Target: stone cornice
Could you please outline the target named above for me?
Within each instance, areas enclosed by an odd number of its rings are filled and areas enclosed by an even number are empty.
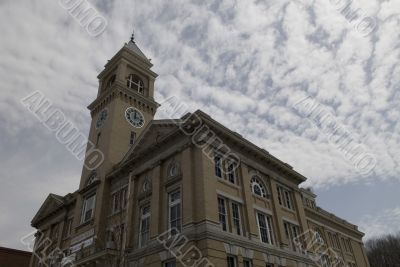
[[[346,221],[340,218],[335,215],[324,210],[318,207],[315,209],[310,208],[306,206],[304,207],[306,214],[306,218],[310,220],[315,221],[310,215],[312,216],[313,215],[317,218],[327,221],[349,231],[355,235],[356,237],[361,239],[364,235],[365,234],[359,231],[357,226]],[[326,223],[322,221],[318,222],[326,227]]]
[[[126,96],[134,99],[138,99],[142,103],[146,105],[155,109],[154,113],[160,105],[153,99],[142,95],[138,93],[128,89],[125,85],[117,81],[113,86],[101,94],[91,103],[87,107],[91,112],[92,117],[100,110],[99,106],[103,105],[107,103],[116,97],[122,97]]]

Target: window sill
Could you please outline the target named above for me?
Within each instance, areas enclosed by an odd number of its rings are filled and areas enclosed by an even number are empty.
[[[256,199],[258,199],[265,202],[270,203],[270,198],[265,198],[257,195],[253,193],[252,192],[252,196]]]
[[[218,182],[219,181],[221,183],[236,189],[240,189],[241,187],[236,184],[234,184],[224,179],[217,176],[215,176]]]
[[[290,209],[284,206],[281,206],[283,210],[284,210],[291,213],[296,214],[296,210]]]
[[[88,225],[93,225],[94,221],[94,218],[91,219],[85,222],[81,223],[75,228],[75,231],[77,231],[82,228]]]

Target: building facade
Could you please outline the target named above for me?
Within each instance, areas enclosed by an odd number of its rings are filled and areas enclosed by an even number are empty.
[[[0,266],[5,267],[29,267],[29,265],[32,254],[31,252],[18,250],[9,248],[1,247],[0,248]]]
[[[78,191],[65,196],[49,195],[32,221],[32,226],[37,229],[34,251],[30,266],[140,266],[163,267],[186,266],[270,267],[287,266],[347,266],[369,267],[362,241],[363,234],[353,225],[316,206],[315,194],[299,185],[307,179],[290,166],[245,139],[239,134],[228,129],[200,110],[177,119],[155,120],[154,116],[159,105],[154,99],[154,85],[157,74],[151,70],[151,63],[132,39],[105,65],[104,69],[99,75],[99,88],[97,97],[88,107],[92,117],[86,158]],[[166,104],[178,111],[180,104],[172,101]],[[94,148],[102,153],[96,157],[90,154]],[[100,158],[102,164],[93,165]]]

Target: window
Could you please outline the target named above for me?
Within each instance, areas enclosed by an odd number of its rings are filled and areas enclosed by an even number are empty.
[[[320,256],[321,266],[324,267],[330,267],[331,265],[330,259],[328,255],[325,254],[321,254]]]
[[[125,187],[116,192],[112,194],[112,214],[113,214],[125,209],[127,205],[127,186],[125,186]]]
[[[351,243],[350,239],[347,239],[347,244],[349,252],[352,253],[352,250]]]
[[[294,239],[298,237],[300,233],[300,228],[297,226],[288,222],[285,222],[284,220],[284,226],[286,238],[288,239],[290,247],[293,251],[296,251],[296,245],[294,241]]]
[[[148,243],[150,230],[150,206],[143,206],[141,210],[140,229],[139,245],[140,247],[144,247]]]
[[[169,194],[169,226],[171,230],[174,230],[181,231],[181,196],[180,191],[176,191]]]
[[[292,192],[285,188],[280,186],[277,186],[278,196],[279,204],[289,209],[294,210],[294,207],[292,197]]]
[[[65,238],[69,236],[70,236],[71,232],[72,232],[72,228],[73,218],[68,219],[65,223],[63,235],[64,239]]]
[[[237,267],[236,262],[237,262],[236,257],[232,256],[228,256],[227,259],[227,267]]]
[[[222,161],[221,157],[217,155],[217,156],[214,157],[215,169],[215,175],[220,178],[222,178]]]
[[[266,267],[274,267],[274,265],[269,263],[268,264],[267,262]]]
[[[53,240],[57,240],[58,239],[59,231],[59,224],[53,224],[51,227],[51,237]]]
[[[225,199],[218,197],[218,204],[219,220],[221,227],[223,231],[227,231],[227,211],[225,201]]]
[[[144,92],[144,85],[143,81],[136,75],[132,74],[128,76],[127,84],[128,88],[132,89],[136,91],[141,94],[145,93]]]
[[[131,131],[130,136],[130,145],[133,145],[135,143],[136,137],[136,133],[133,131]]]
[[[164,263],[164,267],[176,267],[176,261],[174,260],[172,260]]]
[[[236,172],[236,167],[234,163],[229,163],[228,168],[228,178],[229,182],[233,183],[231,184],[236,184],[237,177]]]
[[[253,266],[252,261],[253,260],[248,259],[244,259],[243,262],[243,267],[252,267]]]
[[[340,249],[339,239],[338,238],[337,234],[335,234],[328,232],[328,236],[331,244],[333,248]]]
[[[81,219],[81,223],[84,223],[92,219],[94,214],[95,201],[96,195],[92,195],[89,197],[85,198],[84,202],[83,203]]]
[[[100,145],[99,144],[100,139],[101,135],[101,133],[100,131],[97,135],[96,142],[96,146]]]
[[[273,236],[272,225],[272,221],[271,217],[262,213],[257,212],[257,218],[259,229],[260,234],[260,238],[263,243],[272,244],[273,244]]]
[[[261,197],[266,198],[267,196],[266,190],[265,187],[261,181],[259,177],[255,176],[254,175],[251,179],[250,183],[251,187],[252,193]]]
[[[89,176],[86,182],[86,186],[88,186],[94,182],[98,180],[97,174],[96,172],[92,172]]]
[[[232,209],[233,225],[235,229],[236,233],[236,234],[240,235],[242,234],[241,223],[241,217],[240,208],[239,204],[235,203],[232,203]]]
[[[109,88],[113,85],[116,79],[116,75],[114,73],[107,82],[106,88],[108,89]]]
[[[317,243],[322,244],[326,243],[325,242],[322,235],[321,231],[317,228],[316,230],[315,228],[315,236]]]

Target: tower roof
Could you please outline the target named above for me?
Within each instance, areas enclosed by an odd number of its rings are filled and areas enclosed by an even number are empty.
[[[125,45],[128,49],[137,55],[141,58],[149,62],[151,62],[150,61],[140,49],[135,42],[133,33],[132,36],[129,42],[126,44]]]

